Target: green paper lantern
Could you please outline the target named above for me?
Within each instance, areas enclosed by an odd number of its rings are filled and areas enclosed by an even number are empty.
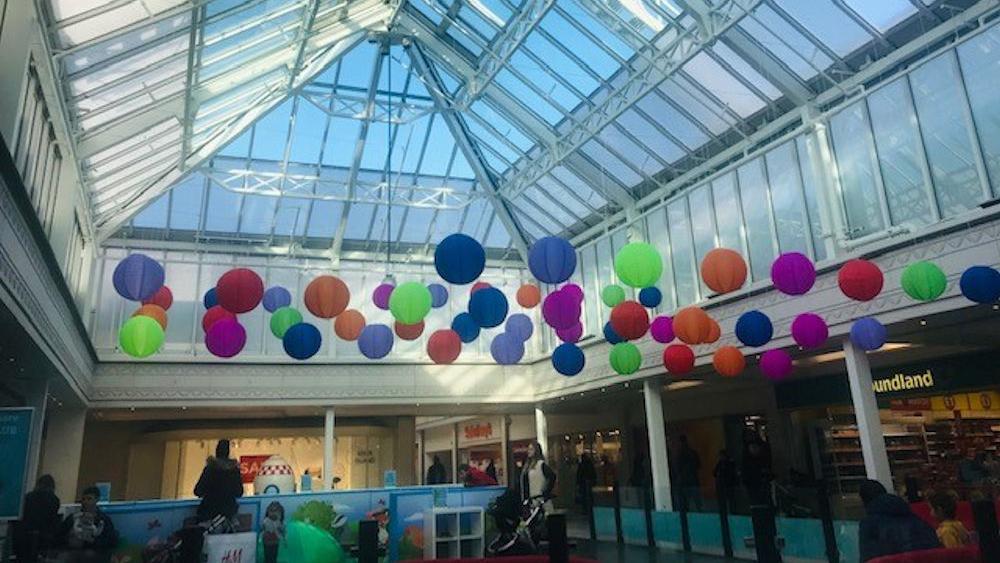
[[[163,343],[165,335],[163,328],[155,319],[147,316],[140,315],[131,318],[122,326],[119,332],[119,345],[126,354],[138,358],[145,358],[157,352]]]
[[[622,342],[617,344],[612,348],[609,359],[612,367],[618,374],[625,375],[635,373],[641,365],[641,354],[637,346],[629,342]]]
[[[425,284],[417,282],[406,282],[393,289],[389,299],[389,309],[394,318],[402,324],[411,325],[421,322],[431,310],[432,304],[432,294]]]
[[[663,266],[661,257],[655,248],[650,243],[634,242],[628,244],[619,250],[614,260],[615,271],[620,281],[626,285],[635,288],[643,288],[655,285],[662,273]]]
[[[296,309],[286,305],[275,310],[270,319],[270,329],[273,335],[279,339],[283,339],[285,334],[288,329],[297,324],[303,322],[303,315]]]
[[[609,285],[604,288],[601,293],[601,297],[604,304],[612,308],[616,306],[626,299],[626,295],[624,289],[618,285]]]
[[[902,274],[901,281],[902,289],[913,299],[921,301],[931,301],[941,296],[946,289],[947,281],[946,276],[939,266],[931,262],[925,261],[919,261],[907,266]]]

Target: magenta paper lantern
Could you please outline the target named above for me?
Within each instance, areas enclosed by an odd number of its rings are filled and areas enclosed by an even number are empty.
[[[581,305],[571,292],[556,291],[546,296],[543,302],[543,306],[542,310],[545,321],[553,328],[557,330],[569,328],[580,320],[581,312]]]
[[[377,286],[373,292],[372,299],[376,307],[383,310],[389,310],[389,299],[395,287],[393,284],[383,283]]]
[[[827,341],[829,333],[827,325],[823,318],[816,314],[812,313],[802,313],[793,320],[791,327],[791,333],[793,338],[798,345],[804,348],[815,348],[821,346]]]
[[[243,348],[246,342],[246,331],[235,318],[222,318],[211,325],[205,336],[205,345],[213,355],[224,358],[230,358],[238,354]]]
[[[556,335],[562,342],[571,343],[575,343],[579,341],[583,334],[584,327],[581,322],[577,321],[576,323],[568,328],[556,330]]]
[[[808,257],[798,252],[791,252],[780,255],[772,264],[771,275],[773,284],[779,291],[788,295],[802,295],[808,292],[814,285],[816,278],[816,271],[814,265]]]
[[[672,318],[668,316],[659,316],[654,318],[650,326],[650,333],[654,340],[657,342],[665,344],[672,342],[675,338],[672,323]]]
[[[582,303],[584,299],[584,293],[582,288],[578,285],[574,283],[569,283],[559,290],[572,296],[577,302]]]
[[[759,365],[762,372],[769,380],[776,382],[784,380],[791,374],[793,367],[791,356],[785,351],[781,349],[777,349],[764,352],[761,357]]]

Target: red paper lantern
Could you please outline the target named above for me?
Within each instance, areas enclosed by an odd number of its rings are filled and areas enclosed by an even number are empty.
[[[437,364],[450,364],[457,359],[461,351],[461,340],[457,332],[449,329],[442,329],[434,332],[428,340],[427,347],[427,352],[432,361]]]
[[[202,324],[203,330],[207,333],[213,324],[218,321],[227,318],[236,320],[236,315],[225,309],[220,305],[215,305],[207,310],[203,317]]]
[[[705,343],[711,335],[712,329],[712,320],[703,310],[697,307],[687,307],[677,312],[673,318],[672,327],[677,338],[687,344],[693,345]]]
[[[540,289],[535,284],[525,284],[519,288],[516,294],[516,299],[519,305],[525,308],[533,308],[538,305],[541,300],[541,296]]]
[[[629,300],[619,304],[612,309],[610,317],[610,323],[613,330],[621,337],[627,340],[634,340],[642,337],[647,331],[649,327],[649,318],[646,309],[639,303],[635,301]]]
[[[263,296],[264,284],[260,277],[250,269],[238,268],[229,271],[222,275],[216,285],[216,293],[218,304],[227,310],[235,314],[245,313],[254,309],[260,302]]]
[[[135,311],[131,316],[147,316],[152,318],[157,321],[165,331],[167,327],[167,316],[165,311],[161,306],[153,304],[144,304]]]
[[[700,268],[702,279],[709,288],[719,294],[729,293],[742,287],[746,280],[747,274],[747,266],[742,256],[734,250],[723,248],[717,248],[708,252],[703,259]]]
[[[146,305],[150,304],[159,306],[165,311],[169,309],[173,302],[173,298],[171,290],[166,286],[164,285],[150,298],[141,302]]]
[[[334,330],[336,335],[340,338],[346,341],[354,341],[358,339],[366,324],[365,317],[359,311],[352,309],[348,309],[337,316],[334,322]]]
[[[675,376],[681,376],[687,374],[693,369],[695,358],[693,351],[690,347],[682,344],[671,344],[664,349],[663,356],[663,362],[664,366],[669,373]]]
[[[482,289],[492,287],[490,283],[482,281],[478,281],[472,285],[470,291],[470,295]]]
[[[323,275],[312,280],[307,286],[304,296],[305,306],[316,317],[329,319],[337,316],[345,310],[350,298],[350,292],[346,284],[337,277],[329,275]]]
[[[408,325],[402,324],[397,321],[394,326],[395,334],[403,340],[410,341],[418,339],[423,333],[425,326],[424,320],[417,323]]]
[[[866,260],[854,259],[845,263],[841,268],[838,275],[838,283],[842,292],[849,298],[860,301],[869,301],[875,298],[882,290],[884,281],[883,273],[875,263]]]
[[[733,377],[737,376],[743,372],[746,366],[745,359],[743,355],[738,348],[731,346],[723,346],[716,351],[713,356],[713,365],[716,371],[721,375],[725,377]]]

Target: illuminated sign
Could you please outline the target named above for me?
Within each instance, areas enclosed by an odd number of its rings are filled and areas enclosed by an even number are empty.
[[[877,380],[873,381],[873,388],[876,393],[886,393],[920,389],[928,389],[933,388],[935,384],[932,372],[929,368],[923,374],[907,375],[898,373],[889,378]]]
[[[464,426],[464,432],[465,438],[468,440],[484,439],[491,438],[493,435],[492,423],[486,423],[484,424],[481,423]]]

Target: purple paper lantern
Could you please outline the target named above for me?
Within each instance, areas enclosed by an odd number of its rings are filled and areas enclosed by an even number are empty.
[[[803,348],[815,348],[821,346],[827,341],[829,333],[827,325],[823,318],[816,314],[812,313],[801,313],[793,321],[791,327],[791,333],[794,340],[797,344]]]
[[[881,348],[885,343],[887,339],[887,330],[885,326],[874,318],[868,317],[864,317],[854,322],[850,330],[850,339],[854,345],[866,351],[872,351]]]
[[[676,338],[672,326],[672,318],[668,316],[659,316],[654,318],[650,326],[650,334],[656,342],[666,344],[671,342]]]
[[[509,333],[505,332],[494,337],[490,347],[491,355],[498,364],[503,365],[510,365],[515,364],[520,361],[524,354],[524,344],[519,338]]]
[[[788,295],[802,295],[808,292],[814,285],[816,278],[815,267],[808,257],[798,252],[791,252],[780,255],[773,263],[771,269],[772,282],[779,291]]]
[[[781,349],[777,349],[764,352],[761,357],[759,365],[762,372],[769,380],[776,382],[784,380],[790,375],[793,369],[792,358],[787,352]]]
[[[449,294],[447,289],[443,285],[436,283],[432,283],[427,286],[432,298],[432,308],[439,308],[443,306],[447,303]]]
[[[584,327],[581,322],[577,321],[575,324],[565,329],[560,329],[555,331],[557,336],[562,342],[569,343],[575,343],[579,341],[583,334]]]
[[[246,331],[235,318],[223,318],[213,323],[207,332],[205,338],[206,347],[215,357],[230,358],[238,354],[243,348],[246,342]]]
[[[518,339],[522,342],[526,342],[533,334],[533,324],[531,320],[527,315],[518,313],[509,316],[506,322],[505,328],[505,332]]]
[[[281,307],[290,306],[291,302],[291,294],[286,288],[279,286],[274,286],[267,289],[264,293],[262,301],[263,306],[267,311],[272,313]]]
[[[389,299],[395,287],[393,284],[383,283],[377,286],[373,292],[372,299],[376,307],[383,310],[389,310]]]
[[[358,339],[358,347],[360,351],[366,358],[373,359],[380,359],[388,355],[393,346],[393,332],[387,325],[381,324],[369,324],[364,327]]]
[[[557,330],[568,328],[580,320],[581,312],[581,305],[572,293],[560,291],[556,291],[546,296],[543,302],[542,313],[545,320],[551,327]]]
[[[582,288],[578,285],[574,283],[570,283],[562,287],[560,291],[572,296],[578,303],[582,303],[584,299],[584,293]]]
[[[164,285],[165,275],[163,267],[157,262],[144,254],[136,253],[128,256],[117,264],[113,273],[113,285],[117,292],[124,298],[135,301],[142,301],[150,298]]]

